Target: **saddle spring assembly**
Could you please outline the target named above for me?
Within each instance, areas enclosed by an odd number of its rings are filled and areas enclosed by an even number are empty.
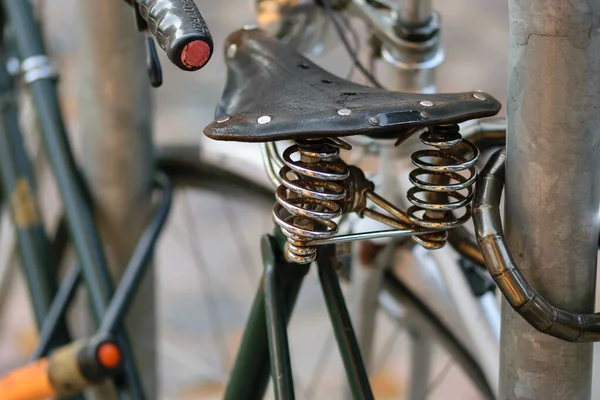
[[[471,202],[473,198],[475,182],[477,178],[476,165],[479,159],[480,153],[477,147],[467,140],[462,138],[457,124],[435,126],[420,135],[421,143],[436,148],[417,151],[411,155],[412,162],[417,168],[411,171],[408,178],[414,186],[407,192],[407,197],[412,205],[407,211],[408,217],[413,224],[425,228],[440,230],[442,232],[428,235],[412,236],[416,242],[429,249],[438,249],[444,246],[448,236],[447,230],[462,225],[468,221],[471,216]],[[463,212],[457,216],[454,212]]]
[[[414,186],[408,191],[407,196],[411,204],[406,214],[373,192],[374,185],[365,178],[363,172],[355,166],[348,166],[340,157],[340,149],[351,149],[347,143],[337,138],[298,140],[281,154],[283,164],[277,177],[281,183],[275,192],[277,202],[273,210],[273,218],[287,238],[286,257],[291,261],[304,264],[314,261],[317,255],[318,240],[334,237],[338,232],[337,219],[343,215],[352,212],[378,220],[399,229],[411,229],[414,241],[429,249],[437,249],[443,247],[447,239],[447,230],[464,224],[471,216],[471,203],[473,196],[473,186],[477,177],[475,166],[479,157],[479,150],[460,135],[458,124],[432,126],[420,136],[421,141],[434,149],[421,150],[412,154],[412,162],[417,168],[410,173],[409,179]],[[384,209],[389,215],[382,214],[366,207],[367,200]]]
[[[342,215],[343,209],[343,202],[349,194],[343,182],[350,177],[350,170],[339,156],[339,150],[340,140],[334,141],[330,139],[318,139],[314,140],[298,141],[283,152],[283,160],[284,164],[279,173],[279,177],[282,183],[276,190],[277,203],[274,208],[273,215],[276,223],[281,227],[282,231],[288,238],[287,257],[292,261],[303,264],[312,262],[316,257],[317,248],[313,246],[307,246],[306,242],[314,239],[329,238],[338,233],[338,226],[334,220]],[[299,154],[300,160],[291,159],[293,154]],[[283,208],[289,212],[288,216],[282,216]]]

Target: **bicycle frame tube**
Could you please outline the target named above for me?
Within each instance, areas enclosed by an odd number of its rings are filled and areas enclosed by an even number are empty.
[[[130,307],[132,298],[149,268],[149,261],[153,249],[169,213],[172,201],[172,188],[167,176],[158,175],[157,184],[162,191],[162,199],[153,216],[144,231],[117,287],[96,334],[102,338],[108,337],[120,327],[124,315]],[[37,347],[32,357],[36,359],[47,354],[49,345],[49,340],[57,326],[58,322],[64,315],[73,297],[81,279],[81,268],[77,266],[71,268],[63,279],[45,320],[41,328]]]
[[[387,83],[386,87],[392,90],[411,92],[434,93],[436,89],[436,81],[435,74],[436,68],[443,60],[443,53],[441,48],[439,33],[435,33],[432,38],[423,43],[407,41],[413,45],[402,48],[389,45],[383,45],[382,54],[384,61]],[[408,30],[417,30],[432,24],[438,23],[436,18],[432,17],[433,13],[431,0],[396,0],[398,11],[394,17],[396,24]],[[422,47],[417,51],[413,50],[416,48]]]
[[[281,273],[281,267],[277,265],[271,244],[269,238],[263,238],[261,245],[264,266],[265,270],[263,283],[264,287],[265,307],[270,358],[271,372],[274,387],[275,397],[279,400],[291,400],[295,398],[287,332],[287,322],[284,295],[282,291],[281,279],[278,277]]]
[[[344,366],[350,387],[352,395],[354,399],[374,399],[370,386],[368,378],[348,312],[345,302],[334,267],[335,252],[333,248],[331,256],[323,255],[325,248],[323,248],[317,261],[320,280],[330,319]]]
[[[353,246],[353,266],[355,270],[351,285],[352,295],[356,296],[350,304],[350,311],[356,326],[358,340],[368,370],[372,367],[371,363],[378,305],[377,298],[386,260],[381,257],[366,258],[360,256],[369,253],[363,250],[373,246],[373,243],[357,242]],[[436,92],[435,71],[437,63],[424,68],[419,63],[423,54],[413,55],[410,49],[401,47],[386,49],[384,44],[383,50],[382,74],[385,78],[384,85],[387,89],[408,92],[432,93]],[[396,160],[400,157],[414,150],[406,146],[394,147],[384,141],[379,149],[379,183],[378,188],[384,197],[390,199],[395,204],[407,203],[404,193],[400,194],[398,190]],[[398,8],[397,23],[414,27],[423,26],[431,19],[432,9],[430,0],[394,0]],[[412,358],[411,369],[421,371],[420,378],[413,380],[409,399],[419,399],[420,393],[425,392],[430,373],[428,356],[424,355]],[[421,335],[418,340],[423,346],[432,345],[427,333],[415,331],[413,336]],[[437,52],[433,51],[428,57],[435,58]]]
[[[270,370],[284,372],[283,380],[274,379],[275,393],[280,393],[291,388],[293,394],[293,384],[291,380],[291,367],[289,363],[289,354],[285,355],[286,349],[275,349],[276,343],[282,343],[281,332],[286,330],[299,291],[304,278],[309,269],[309,265],[290,264],[284,261],[280,245],[274,237],[267,235],[262,238],[261,246],[265,271],[253,302],[249,317],[230,377],[224,398],[228,400],[249,399],[262,399],[267,387]],[[274,288],[270,285],[276,282],[280,288]],[[277,303],[266,304],[270,300],[275,299]],[[270,322],[267,321],[267,313],[271,313]],[[275,336],[277,340],[271,340],[271,336]],[[269,334],[268,330],[275,330]]]
[[[427,23],[432,14],[431,0],[396,0],[399,2],[400,12],[400,18],[404,23],[417,26]]]
[[[47,315],[41,326],[37,345],[31,357],[32,361],[47,355],[50,350],[50,341],[60,320],[64,319],[68,307],[75,295],[77,289],[81,280],[81,271],[79,266],[72,266],[65,275],[51,305]]]
[[[105,312],[113,290],[113,285],[107,267],[106,260],[92,215],[92,210],[86,199],[69,144],[63,120],[60,111],[54,79],[48,72],[47,64],[42,63],[29,77],[29,83],[42,130],[42,137],[48,158],[52,167],[62,199],[69,228],[82,270],[84,279],[89,292],[94,320],[98,323]],[[18,0],[3,0],[3,6],[7,19],[13,29],[21,62],[28,61],[45,61],[45,52],[39,26],[36,24],[30,2]],[[122,350],[128,386],[135,399],[143,398],[140,380],[134,365],[130,363],[133,357],[129,340],[125,332],[121,331],[115,336]],[[125,393],[121,392],[121,398],[125,398]]]
[[[56,277],[52,275],[53,267],[50,263],[51,259],[48,240],[40,218],[39,208],[34,193],[34,180],[30,161],[24,147],[23,139],[19,127],[16,106],[8,74],[1,64],[0,69],[0,95],[1,99],[0,110],[0,168],[3,191],[6,195],[6,202],[11,208],[13,223],[17,233],[17,241],[20,254],[21,262],[31,297],[35,319],[39,328],[47,313],[56,290]],[[63,323],[59,334],[62,343],[66,343],[66,328]]]
[[[3,191],[7,196],[7,204],[11,207],[13,225],[16,231],[17,241],[21,264],[27,284],[33,307],[34,316],[39,329],[50,312],[50,304],[57,290],[55,268],[53,268],[48,239],[41,220],[39,210],[34,191],[34,178],[30,161],[24,147],[23,138],[19,128],[17,111],[8,73],[3,62],[0,66],[0,112],[0,171]],[[55,328],[47,341],[47,348],[57,347],[70,341],[70,337],[65,320],[62,315],[55,322]],[[83,396],[74,396],[74,400],[83,400]]]

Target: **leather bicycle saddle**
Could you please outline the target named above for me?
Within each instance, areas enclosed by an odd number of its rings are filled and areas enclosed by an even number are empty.
[[[462,122],[471,119],[495,115],[500,109],[500,103],[487,93],[473,92],[449,94],[419,94],[395,92],[360,85],[332,75],[260,29],[237,30],[227,38],[225,50],[228,75],[226,86],[217,111],[216,119],[203,130],[208,137],[217,140],[255,142],[324,137],[339,137],[355,135],[368,135],[374,137],[400,137],[409,135],[414,129],[434,125]]]

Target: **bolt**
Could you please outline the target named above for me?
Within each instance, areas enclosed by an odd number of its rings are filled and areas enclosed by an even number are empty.
[[[420,114],[420,116],[424,119],[429,119],[429,117],[430,117],[428,113],[424,111],[423,110]]]
[[[307,218],[300,218],[296,220],[297,227],[298,226],[303,227],[307,226],[310,222]]]
[[[219,123],[223,123],[229,120],[230,118],[230,116],[224,116],[223,118],[216,120],[216,123],[221,124]]]
[[[376,126],[380,125],[380,120],[376,117],[370,117],[368,120],[368,122],[372,125]]]
[[[339,110],[338,109],[338,114],[342,116],[346,116],[350,115],[352,111],[350,109],[344,108]]]
[[[430,107],[434,105],[434,103],[430,101],[426,100],[424,100],[419,103],[419,104],[426,107]]]
[[[474,92],[473,97],[479,100],[484,101],[486,100],[486,97],[483,95],[479,93],[475,93]]]
[[[267,124],[271,122],[271,117],[267,115],[263,116],[262,116],[257,119],[258,124]]]

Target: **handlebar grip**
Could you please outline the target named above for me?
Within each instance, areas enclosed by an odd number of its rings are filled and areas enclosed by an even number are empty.
[[[155,37],[159,45],[166,53],[169,59],[182,70],[193,71],[202,68],[209,60],[213,52],[213,41],[208,26],[193,0],[135,0],[139,7],[139,11],[143,19],[147,22],[149,30]]]

